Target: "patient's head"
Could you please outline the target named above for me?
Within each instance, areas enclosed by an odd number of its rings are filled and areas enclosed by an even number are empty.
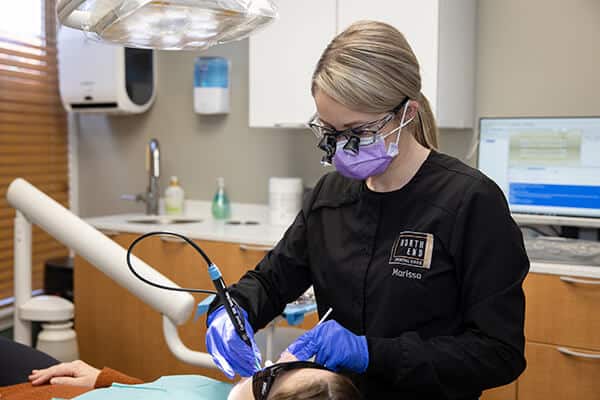
[[[317,364],[310,362],[288,361],[275,364],[257,373],[251,378],[243,381],[232,389],[228,400],[357,400],[361,399],[361,395],[350,379],[340,374],[331,371]]]
[[[304,368],[285,372],[279,377],[275,381],[266,400],[359,400],[361,396],[358,390],[348,378],[340,374],[326,370],[310,368]]]

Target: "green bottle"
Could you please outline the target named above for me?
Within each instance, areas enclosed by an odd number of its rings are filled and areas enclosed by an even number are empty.
[[[219,177],[217,180],[217,192],[216,192],[212,202],[212,214],[215,219],[220,220],[226,219],[230,218],[231,212],[230,207],[230,203],[227,195],[225,191],[225,182],[223,177]]]

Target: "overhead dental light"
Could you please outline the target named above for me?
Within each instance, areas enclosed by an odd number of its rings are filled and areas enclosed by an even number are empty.
[[[84,31],[95,39],[131,47],[170,50],[205,49],[214,45],[242,39],[248,36],[255,30],[269,23],[277,17],[276,7],[271,0],[59,0],[57,4],[58,18],[63,25]]]

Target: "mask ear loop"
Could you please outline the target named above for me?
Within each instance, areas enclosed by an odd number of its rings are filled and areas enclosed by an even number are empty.
[[[400,136],[402,128],[406,126],[415,119],[414,115],[409,121],[405,121],[406,114],[408,109],[409,101],[407,101],[404,107],[401,118],[399,127],[386,134],[383,138],[385,138],[397,132],[396,142],[390,144],[387,153],[392,156],[396,156],[398,153],[398,148]]]

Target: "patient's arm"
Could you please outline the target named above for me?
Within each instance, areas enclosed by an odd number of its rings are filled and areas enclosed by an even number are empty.
[[[54,385],[67,385],[94,388],[106,387],[116,382],[127,384],[136,384],[143,383],[140,379],[133,378],[114,370],[107,368],[100,370],[89,365],[82,361],[78,360],[67,363],[63,363],[41,370],[33,370],[29,378],[33,385],[40,385],[48,382]]]
[[[131,377],[118,371],[106,367],[101,370],[99,375],[95,383],[94,387],[97,388],[109,387],[114,383],[118,383],[130,385],[140,384],[145,382],[137,378]]]
[[[79,386],[93,388],[97,378],[101,371],[79,360],[71,362],[63,363],[41,370],[33,370],[28,380],[34,385],[40,385],[48,382],[52,384],[59,384],[75,386]]]

